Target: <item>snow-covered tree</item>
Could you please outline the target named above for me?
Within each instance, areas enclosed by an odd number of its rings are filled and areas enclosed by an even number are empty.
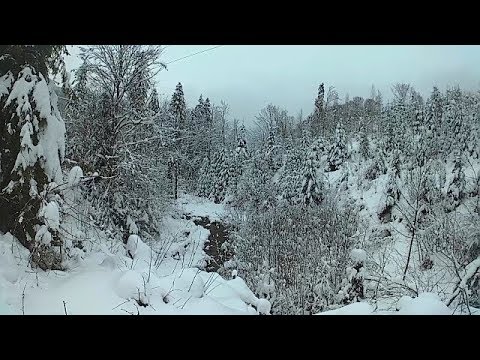
[[[353,302],[357,302],[365,298],[364,282],[365,272],[366,252],[361,249],[352,249],[350,255],[351,265],[346,268],[347,277],[344,281],[344,287],[339,293],[344,304],[348,304]]]
[[[347,158],[347,151],[346,138],[345,131],[340,123],[338,123],[336,129],[334,141],[329,151],[328,158],[329,171],[335,171],[339,169],[339,168]]]
[[[359,150],[361,155],[364,159],[369,159],[371,155],[370,149],[370,145],[368,135],[363,129],[360,132],[360,146]]]
[[[319,86],[317,98],[315,100],[315,106],[314,111],[310,118],[311,127],[314,135],[319,135],[323,130],[323,126],[325,126],[324,122],[325,118],[325,113],[324,102],[325,92],[324,83],[321,83]]]
[[[127,215],[135,220],[146,219],[140,227],[143,237],[147,236],[146,231],[154,232],[159,230],[154,215],[164,204],[164,189],[165,166],[168,158],[163,151],[166,138],[171,138],[163,130],[157,114],[147,111],[147,103],[150,81],[156,73],[165,67],[159,60],[163,50],[161,46],[115,45],[95,45],[81,49],[82,64],[76,76],[71,98],[66,111],[69,133],[73,135],[68,144],[71,160],[80,164],[86,173],[97,174],[93,190],[87,193],[90,201],[102,210],[92,215],[98,223],[119,235],[126,227]],[[126,231],[123,235],[125,242],[128,237]]]
[[[305,150],[293,147],[292,149],[287,150],[281,175],[276,186],[282,199],[286,199],[289,204],[297,204],[301,202],[301,193],[303,181],[303,172],[305,165]]]
[[[63,184],[61,164],[65,155],[65,126],[62,118],[57,109],[57,96],[53,89],[53,84],[49,77],[49,71],[55,73],[59,68],[62,54],[66,52],[65,47],[53,45],[35,46],[2,46],[0,54],[0,219],[0,231],[10,232],[31,252],[33,262],[43,269],[62,269],[61,248],[64,240],[60,234],[60,225],[61,219],[59,211],[62,202],[59,186]]]
[[[307,154],[307,158],[303,172],[303,180],[301,194],[302,192],[303,202],[306,205],[314,204],[317,205],[322,202],[324,196],[323,191],[322,179],[318,179],[317,171],[319,170],[320,166],[318,156],[318,149],[314,145]]]
[[[149,99],[147,105],[148,109],[154,114],[158,114],[160,111],[160,104],[157,90],[156,89],[154,87],[149,97]]]
[[[449,184],[447,190],[447,202],[446,207],[447,211],[451,211],[458,207],[461,201],[465,196],[465,175],[463,167],[463,161],[461,156],[457,150],[457,154],[454,158],[454,166],[452,172],[452,176]]]
[[[168,148],[169,156],[169,171],[173,184],[173,194],[176,200],[178,196],[178,185],[179,177],[184,175],[186,166],[185,162],[185,142],[183,139],[186,135],[186,105],[184,97],[183,90],[181,83],[178,83],[170,103],[169,113],[170,117],[170,123],[173,129]]]
[[[248,158],[248,153],[246,137],[246,131],[244,125],[242,125],[239,130],[238,133],[238,139],[237,143],[236,152],[239,156],[244,158]]]

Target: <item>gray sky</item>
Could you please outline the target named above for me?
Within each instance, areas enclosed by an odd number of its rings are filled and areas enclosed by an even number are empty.
[[[480,46],[448,46],[418,45],[414,46],[384,45],[324,45],[320,46],[278,45],[225,45],[221,47],[169,64],[167,71],[161,71],[156,78],[158,92],[163,96],[170,97],[178,81],[182,83],[188,106],[195,106],[201,93],[215,103],[225,100],[230,106],[230,117],[237,117],[248,125],[262,107],[270,103],[286,108],[294,116],[303,108],[304,116],[311,112],[319,83],[324,81],[326,88],[334,85],[343,101],[344,95],[369,97],[372,84],[381,91],[385,99],[391,96],[390,86],[397,82],[408,82],[424,95],[429,94],[433,86],[437,85],[442,91],[449,85],[457,84],[466,89],[480,89]],[[166,63],[212,47],[212,45],[170,45],[164,50],[163,59]],[[69,47],[72,54],[67,60],[67,66],[70,70],[79,64],[77,47]]]

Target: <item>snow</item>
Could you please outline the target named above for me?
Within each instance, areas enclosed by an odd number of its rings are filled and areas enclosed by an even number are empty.
[[[138,234],[138,230],[139,231],[137,226],[130,216],[127,216],[126,225],[128,229],[130,234]]]
[[[21,147],[16,160],[14,167],[16,169],[20,169],[25,170],[26,168],[34,165],[39,157],[43,156],[40,145],[34,146],[32,142],[31,136],[33,135],[33,130],[32,123],[26,122],[22,127],[20,132],[21,142]]]
[[[367,253],[364,250],[360,249],[352,249],[352,250],[350,254],[351,259],[355,262],[363,263],[365,262],[367,257]]]
[[[205,290],[205,284],[201,276],[196,276],[193,280],[189,289],[189,291],[193,297],[198,298],[199,298],[203,297]]]
[[[22,168],[24,170],[28,167],[36,163],[39,158],[43,159],[41,164],[50,180],[59,184],[63,183],[61,165],[65,152],[65,126],[57,108],[57,97],[52,88],[50,88],[42,74],[35,74],[30,67],[26,66],[19,74],[18,78],[13,84],[12,88],[6,101],[6,106],[12,104],[16,104],[16,112],[19,118],[25,119],[21,129],[21,143],[22,147],[17,157],[15,165],[16,169]],[[39,143],[35,146],[33,145],[31,137],[37,130],[39,133]],[[39,127],[39,120],[33,110],[38,111],[41,118],[46,121],[46,126]],[[6,91],[5,80],[0,82],[0,88],[2,92]]]
[[[68,186],[71,187],[78,185],[80,181],[83,176],[83,172],[81,168],[78,166],[74,166],[70,171],[68,177]]]
[[[137,297],[139,293],[144,291],[144,279],[141,274],[135,271],[131,270],[126,270],[120,277],[117,282],[115,287],[115,291],[119,297],[124,298],[122,299],[128,300]]]
[[[212,201],[209,201],[202,198],[190,195],[185,195],[180,198],[178,202],[179,206],[183,213],[188,214],[195,216],[201,217],[208,216],[211,221],[221,220],[224,215],[225,211],[225,206],[222,204],[216,204]]]
[[[452,311],[441,301],[437,294],[430,293],[421,293],[418,297],[413,299],[409,301],[404,300],[398,313],[398,314],[403,315],[452,315]]]
[[[14,78],[11,72],[10,71],[1,77],[0,78],[0,100],[4,95],[8,95],[11,87],[14,80]]]
[[[373,307],[369,304],[365,302],[356,302],[340,308],[335,310],[327,311],[322,313],[316,314],[319,315],[369,315],[373,313]]]
[[[385,311],[375,310],[368,302],[356,302],[337,309],[317,314],[318,315],[452,315],[453,311],[448,308],[440,299],[439,296],[433,293],[425,292],[414,298],[407,296],[401,297],[397,304],[398,311]]]
[[[257,310],[260,314],[264,314],[265,315],[270,314],[271,307],[271,303],[266,299],[258,299],[256,303]]]
[[[210,231],[194,224],[192,220],[185,220],[174,214],[175,218],[167,214],[163,222],[165,231],[158,241],[147,244],[137,235],[131,234],[125,247],[112,248],[104,243],[96,246],[69,271],[44,271],[29,268],[29,252],[10,234],[0,234],[0,313],[22,314],[22,295],[24,290],[24,314],[65,314],[64,303],[69,315],[94,314],[140,314],[144,315],[167,314],[225,314],[236,315],[269,314],[271,306],[269,300],[257,298],[240,277],[230,280],[226,280],[216,273],[208,273],[194,267],[204,258],[203,245]],[[186,249],[183,257],[175,259],[169,249],[169,241]],[[151,263],[152,252],[156,257],[162,248],[164,258],[157,264]],[[213,217],[220,215],[219,207],[205,200],[206,208],[215,209]],[[202,209],[201,200],[197,198],[194,204],[186,208],[190,210]],[[54,206],[46,204],[45,209],[50,224]],[[185,197],[179,200],[178,211],[182,211]],[[133,259],[127,255],[127,250],[133,255]],[[203,214],[211,215],[204,210]]]
[[[42,225],[38,230],[36,233],[35,237],[35,241],[41,243],[45,245],[49,245],[50,244],[52,240],[52,236],[48,229],[49,228],[45,225]]]
[[[403,308],[408,303],[412,300],[412,297],[405,295],[401,297],[397,303],[396,309],[399,310]]]
[[[478,258],[466,266],[462,279],[459,285],[460,288],[466,288],[466,282],[471,278],[472,278],[475,273],[479,270],[480,266],[480,257],[478,257]]]
[[[56,203],[52,201],[47,204],[40,212],[40,216],[43,216],[45,223],[50,229],[55,230],[59,230],[60,224],[60,215],[58,207]]]
[[[151,248],[143,242],[139,236],[134,234],[129,236],[126,246],[127,254],[131,256],[134,259],[142,259],[149,263],[151,259]]]

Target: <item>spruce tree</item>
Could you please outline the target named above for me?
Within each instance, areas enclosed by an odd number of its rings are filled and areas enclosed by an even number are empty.
[[[170,110],[171,123],[173,127],[173,137],[170,150],[169,173],[172,173],[173,191],[174,198],[177,199],[178,195],[178,187],[179,177],[183,175],[184,171],[182,169],[185,167],[183,159],[184,149],[182,137],[184,136],[186,124],[186,106],[182,87],[181,83],[178,83],[170,103],[169,112]]]
[[[336,129],[334,141],[331,147],[328,155],[328,159],[329,171],[335,171],[339,169],[340,165],[342,165],[345,160],[347,156],[347,149],[345,132],[341,124],[342,123],[338,123]]]
[[[61,205],[61,198],[57,190],[63,182],[61,166],[65,153],[65,126],[57,108],[57,97],[48,76],[50,71],[54,72],[59,70],[59,60],[54,57],[61,57],[66,52],[63,46],[50,45],[36,46],[2,46],[0,61],[0,231],[10,232],[31,252],[33,262],[43,269],[62,269],[61,249],[63,242],[60,232],[60,220],[59,209]]]
[[[466,183],[464,170],[463,165],[462,157],[460,151],[456,150],[455,152],[454,161],[453,176],[448,187],[447,192],[447,198],[446,211],[453,211],[460,205],[461,201],[465,196],[465,187]]]
[[[175,90],[170,103],[170,111],[173,121],[172,120],[173,125],[176,130],[184,130],[186,126],[186,105],[183,90],[182,84],[178,83]]]
[[[158,114],[160,111],[160,106],[158,94],[156,88],[153,88],[149,98],[147,108],[154,114]]]
[[[303,173],[306,161],[305,156],[305,152],[294,147],[286,151],[285,162],[283,169],[281,178],[279,180],[279,190],[281,197],[291,204],[298,204],[303,200],[301,196],[302,192],[303,179]]]
[[[323,127],[325,126],[325,102],[324,98],[325,96],[325,92],[324,83],[321,83],[319,86],[317,98],[315,100],[315,108],[313,113],[310,118],[310,121],[312,132],[315,136],[320,135],[324,131]]]
[[[307,158],[303,172],[303,176],[302,189],[301,191],[304,205],[308,205],[313,204],[317,205],[321,203],[323,199],[322,182],[317,180],[317,171],[319,168],[318,149],[314,145],[307,154]]]
[[[237,155],[243,158],[248,158],[248,153],[246,137],[246,131],[244,125],[242,125],[239,130],[238,133],[238,137],[236,151]]]

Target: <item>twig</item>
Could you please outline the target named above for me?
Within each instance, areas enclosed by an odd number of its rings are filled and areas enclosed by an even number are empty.
[[[127,300],[122,303],[118,305],[111,309],[114,310],[124,304],[130,301],[131,300]]]
[[[22,295],[22,315],[25,315],[25,305],[24,307],[25,294],[26,284],[25,284]]]

